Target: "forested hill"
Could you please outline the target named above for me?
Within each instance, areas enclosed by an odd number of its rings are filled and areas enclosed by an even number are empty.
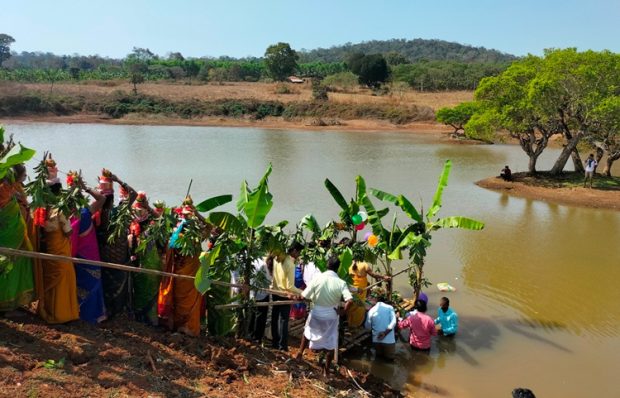
[[[480,62],[485,63],[508,62],[515,60],[516,56],[495,50],[482,47],[476,47],[440,40],[415,39],[411,40],[401,39],[393,39],[389,40],[374,40],[355,44],[349,43],[329,48],[320,48],[312,50],[303,50],[299,53],[301,62],[312,62],[316,61],[331,62],[344,61],[348,53],[359,52],[367,54],[380,53],[385,54],[398,53],[405,57],[408,61],[413,62],[424,60],[443,60],[465,62]]]

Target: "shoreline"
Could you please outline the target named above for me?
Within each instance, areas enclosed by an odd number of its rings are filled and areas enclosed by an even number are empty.
[[[620,211],[620,190],[614,189],[596,189],[597,178],[594,179],[594,188],[592,189],[580,186],[564,187],[555,185],[551,187],[536,185],[539,181],[534,177],[528,176],[524,173],[515,173],[513,181],[505,181],[498,177],[489,177],[479,181],[475,182],[477,186],[494,191],[512,196],[542,201],[554,204],[564,205],[587,208],[604,209]],[[546,184],[549,180],[539,179]]]
[[[429,137],[438,142],[466,145],[487,145],[480,141],[464,139],[455,139],[451,137],[452,129],[444,125],[434,122],[414,122],[403,125],[396,125],[384,120],[371,120],[365,119],[341,120],[342,124],[321,126],[312,125],[310,120],[287,121],[274,117],[270,117],[260,120],[226,117],[207,117],[191,119],[175,118],[154,115],[150,116],[132,114],[116,119],[96,114],[78,114],[69,116],[46,115],[29,115],[10,117],[0,117],[0,124],[58,123],[63,124],[95,124],[118,125],[163,126],[226,127],[253,128],[275,130],[298,130],[308,132],[367,132],[371,133],[400,132]]]

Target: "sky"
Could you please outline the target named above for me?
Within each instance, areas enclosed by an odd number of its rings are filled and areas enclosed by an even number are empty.
[[[314,0],[310,1],[278,0],[107,0],[103,1],[35,0],[0,0],[0,33],[10,34],[16,41],[11,47],[13,51],[40,51],[61,54],[96,54],[117,58],[125,57],[135,47],[148,48],[160,56],[176,50],[187,57],[216,56],[262,56],[269,45],[282,41],[297,50],[384,39],[438,39],[495,49],[516,55],[541,54],[545,48],[576,47],[580,50],[610,50],[620,53],[620,0],[442,0]]]

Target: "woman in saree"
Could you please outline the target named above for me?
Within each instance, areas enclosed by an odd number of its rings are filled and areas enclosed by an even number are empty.
[[[0,312],[7,312],[12,311],[22,306],[27,306],[32,302],[34,295],[34,284],[32,264],[31,259],[24,257],[15,257],[11,258],[0,255]],[[28,235],[28,230],[17,198],[19,194],[15,189],[15,185],[11,182],[11,178],[8,176],[0,181],[0,246],[16,249],[27,250],[33,250]]]
[[[39,300],[38,311],[41,317],[47,322],[53,324],[65,323],[79,319],[79,306],[77,296],[76,276],[73,262],[62,260],[41,260],[35,269],[37,294]],[[70,222],[58,208],[48,206],[46,210],[46,218],[40,232],[40,250],[49,254],[71,256],[71,243],[70,238],[72,231]],[[46,162],[48,170],[48,178],[47,183],[52,193],[58,197],[61,192],[62,186],[57,176],[56,164],[50,157]]]
[[[163,277],[160,286],[158,300],[158,313],[162,323],[170,329],[192,336],[198,336],[200,332],[200,323],[202,295],[196,290],[193,279],[186,279],[167,277]],[[207,224],[194,208],[190,196],[184,200],[181,210],[181,219],[170,239],[164,262],[164,271],[181,275],[194,276],[200,266],[199,256],[201,251],[201,243],[207,235]]]
[[[131,206],[137,196],[136,191],[108,170],[103,168],[99,183],[99,192],[105,196],[105,202],[101,210],[93,214],[94,221],[100,256],[102,261],[124,265],[129,264],[129,253],[127,235],[127,230],[111,241],[109,239],[112,234],[110,226],[112,220],[123,204]],[[131,305],[130,286],[130,277],[128,272],[116,269],[104,268],[101,270],[105,304],[109,318],[122,313]],[[121,186],[121,200],[118,206],[114,207],[114,192],[113,185],[114,181]]]
[[[79,176],[69,173],[66,181],[69,186],[76,184],[82,189],[93,197],[94,201],[88,207],[84,207],[76,211],[75,215],[70,218],[72,231],[71,240],[72,257],[80,258],[89,260],[100,261],[99,249],[92,219],[92,215],[101,209],[105,201],[105,197],[93,189],[86,187]],[[80,319],[92,323],[98,323],[106,319],[106,315],[101,278],[101,267],[77,263],[75,265]]]
[[[150,208],[145,192],[138,192],[136,200],[132,206],[132,221],[128,238],[131,262],[136,267],[161,271],[162,267],[160,252],[157,242],[149,238],[147,228],[151,222],[155,223],[158,218],[162,216],[164,212],[155,211]],[[142,273],[134,273],[132,277],[134,314],[137,320],[154,325],[158,325],[157,302],[159,292],[160,276]],[[156,209],[164,209],[156,206]]]

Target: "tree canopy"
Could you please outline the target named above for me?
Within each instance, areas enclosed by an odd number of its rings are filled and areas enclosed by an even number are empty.
[[[504,72],[497,76],[483,79],[475,93],[475,97],[482,105],[480,110],[474,114],[465,128],[466,135],[476,138],[481,134],[487,134],[489,130],[504,129],[520,141],[521,146],[530,158],[529,171],[535,173],[537,160],[553,135],[562,135],[565,145],[551,170],[552,175],[562,172],[569,158],[572,158],[576,171],[584,169],[577,147],[584,137],[590,137],[602,129],[604,116],[613,118],[613,107],[602,108],[610,98],[618,95],[620,86],[620,55],[605,51],[598,52],[592,51],[579,52],[573,48],[558,50],[547,50],[542,58],[531,55],[514,63]]]
[[[15,42],[15,39],[9,35],[0,33],[0,68],[2,65],[2,63],[11,57],[10,49],[10,45]]]
[[[297,68],[297,61],[299,58],[298,54],[292,49],[288,43],[279,42],[279,43],[269,46],[265,52],[265,63],[268,71],[273,79],[281,81],[292,74]]]
[[[389,71],[387,63],[382,54],[375,54],[365,55],[361,53],[352,53],[347,60],[347,64],[350,70],[359,77],[359,83],[371,87],[376,87],[387,80],[389,76]]]

